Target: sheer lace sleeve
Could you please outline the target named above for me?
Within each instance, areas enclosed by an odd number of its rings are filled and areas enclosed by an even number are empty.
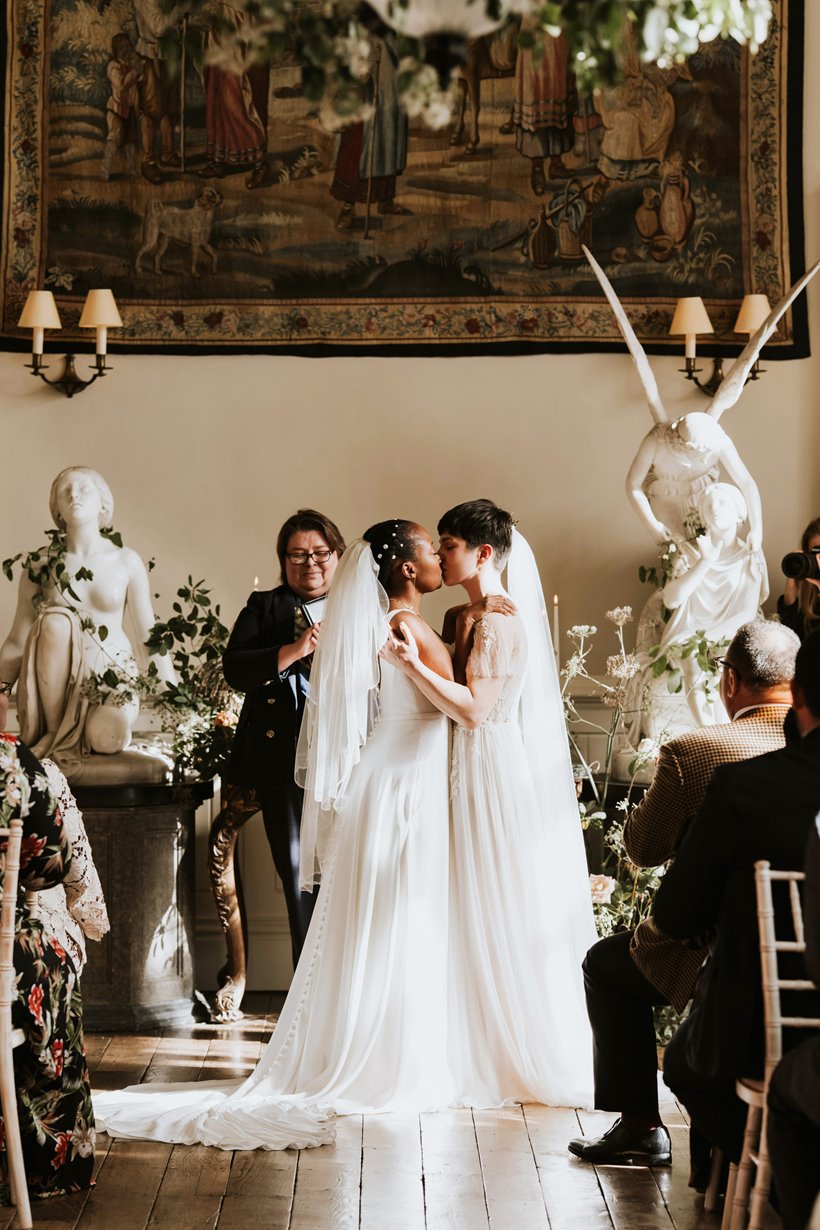
[[[110,927],[102,889],[80,810],[63,774],[53,762],[46,760],[44,766],[52,791],[57,798],[66,832],[71,844],[73,859],[68,873],[63,882],[68,912],[90,939],[99,940],[109,931]]]
[[[523,674],[526,667],[526,656],[523,629],[517,616],[490,613],[482,617],[475,626],[473,645],[467,662],[467,674],[473,678],[504,678]]]

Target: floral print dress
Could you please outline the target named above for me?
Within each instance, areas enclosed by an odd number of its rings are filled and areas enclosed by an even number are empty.
[[[25,1167],[31,1197],[60,1195],[92,1186],[95,1133],[88,1068],[84,1057],[81,1002],[75,966],[61,943],[25,907],[25,891],[47,889],[61,883],[71,864],[71,847],[63,827],[61,813],[41,765],[26,746],[10,734],[0,733],[0,823],[7,824],[16,815],[22,815],[23,825],[17,934],[13,956],[18,995],[12,1006],[12,1025],[23,1030],[26,1041],[14,1050],[14,1066]],[[0,1120],[0,1150],[4,1149],[4,1126]]]

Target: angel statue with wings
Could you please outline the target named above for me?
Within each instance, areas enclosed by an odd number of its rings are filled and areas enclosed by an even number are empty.
[[[607,276],[587,248],[583,249],[609,302],[640,377],[654,422],[641,443],[626,478],[627,494],[639,518],[667,558],[675,561],[672,572],[644,607],[638,626],[636,652],[643,668],[634,681],[634,716],[629,736],[635,746],[642,735],[655,738],[727,719],[718,696],[705,693],[703,674],[692,652],[676,662],[684,679],[680,697],[670,696],[664,677],[655,678],[651,668],[662,654],[674,658],[674,649],[700,633],[712,640],[730,640],[739,627],[757,615],[768,594],[768,580],[762,548],[762,507],[757,485],[719,421],[723,413],[738,401],[753,366],[784,313],[820,267],[818,261],[790,290],[753,336],[718,389],[705,412],[691,412],[673,421],[668,417],[646,355]],[[648,650],[660,646],[653,657]]]

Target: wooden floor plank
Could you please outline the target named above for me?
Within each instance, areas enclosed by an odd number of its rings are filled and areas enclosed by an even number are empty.
[[[703,1208],[703,1197],[688,1186],[689,1167],[688,1162],[688,1127],[674,1126],[669,1129],[673,1143],[673,1158],[678,1159],[671,1168],[654,1170],[653,1175],[677,1230],[714,1230],[721,1225],[722,1206],[714,1213],[706,1213]],[[768,1204],[763,1217],[763,1230],[782,1230],[782,1221]]]
[[[491,1111],[477,1111],[473,1113],[490,1225],[495,1230],[514,1226],[519,1230],[546,1230],[549,1225],[544,1198],[522,1108],[515,1106]]]
[[[152,1035],[120,1035],[113,1037],[95,1068],[92,1079],[92,1088],[104,1090],[115,1090],[141,1081],[161,1040],[161,1035],[157,1033]]]
[[[424,1230],[425,1215],[421,1152],[420,1124],[418,1115],[387,1114],[364,1116],[362,1145],[361,1203],[360,1230],[383,1230],[387,1225],[393,1230]]]
[[[292,1207],[298,1159],[298,1151],[268,1151],[259,1150],[234,1153],[219,1222],[219,1230],[253,1230],[264,1227],[268,1230],[285,1230],[289,1223]]]
[[[218,1224],[218,1230],[288,1230],[289,1220],[289,1209],[285,1209],[280,1198],[244,1197],[225,1196]],[[322,1226],[314,1230],[325,1230]],[[167,1230],[176,1230],[172,1226]]]
[[[688,1186],[689,1172],[689,1149],[688,1145],[689,1129],[684,1125],[669,1125],[673,1155],[673,1166],[666,1168],[659,1168],[652,1173],[673,1222],[677,1230],[704,1230],[720,1227],[722,1212],[707,1214],[703,1208],[703,1197]]]
[[[486,1230],[489,1224],[480,1159],[472,1114],[469,1109],[452,1109],[420,1116],[421,1140],[427,1221],[427,1230],[449,1230],[469,1226],[471,1230]]]
[[[232,1166],[232,1153],[223,1150],[199,1145],[188,1146],[178,1145],[173,1148],[160,1188],[160,1194],[172,1197],[203,1196],[223,1196],[226,1190]]]
[[[342,1116],[337,1121],[335,1142],[331,1145],[303,1151],[299,1154],[289,1230],[314,1230],[326,1226],[335,1230],[358,1230],[360,1215],[362,1138],[362,1116]]]
[[[595,1169],[571,1155],[567,1148],[569,1140],[582,1134],[576,1111],[531,1104],[522,1109],[552,1230],[610,1230],[612,1223]]]
[[[173,1149],[147,1225],[158,1230],[212,1230],[217,1225],[231,1169],[232,1157],[230,1152],[203,1146],[178,1146]]]
[[[209,1043],[208,1038],[176,1033],[162,1035],[152,1056],[151,1061],[141,1083],[194,1082],[198,1079],[208,1051]]]
[[[672,1230],[672,1220],[650,1170],[644,1167],[620,1166],[599,1166],[595,1168],[615,1230]],[[607,1112],[577,1112],[584,1136],[599,1136],[612,1123],[613,1115]]]
[[[100,1172],[100,1177],[92,1198],[86,1202],[77,1226],[84,1230],[145,1230],[152,1208],[172,1151],[172,1145],[156,1142],[114,1140]]]
[[[112,1035],[108,1034],[104,1034],[84,1033],[84,1046],[87,1063],[90,1071],[92,1071],[97,1067],[112,1039]]]
[[[236,1035],[220,1033],[210,1039],[200,1073],[199,1080],[245,1080],[255,1068],[264,1050],[264,1046],[257,1031]]]
[[[675,1165],[670,1169],[591,1167],[570,1156],[565,1146],[574,1134],[599,1135],[615,1117],[537,1106],[487,1111],[452,1110],[420,1116],[340,1117],[335,1145],[304,1151],[226,1153],[217,1149],[110,1140],[103,1132],[98,1137],[96,1190],[34,1204],[36,1230],[266,1230],[536,1230],[718,1230],[719,1216],[703,1214],[701,1198],[688,1189],[687,1115],[667,1088],[659,1086],[662,1115],[672,1134]],[[267,1043],[283,997],[251,996],[243,1021],[229,1025],[193,1024],[180,1029],[134,1035],[88,1035],[87,1054],[95,1088],[118,1088],[141,1080],[242,1079],[254,1066]],[[0,1230],[14,1230],[15,1211],[0,1209]],[[773,1214],[766,1230],[776,1230]]]

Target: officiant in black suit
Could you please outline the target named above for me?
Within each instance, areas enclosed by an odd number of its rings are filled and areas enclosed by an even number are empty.
[[[302,509],[289,518],[279,531],[276,548],[281,570],[281,584],[272,590],[254,591],[236,620],[222,661],[225,678],[230,686],[246,694],[225,779],[228,783],[253,790],[262,811],[266,834],[286,898],[294,964],[298,962],[315,901],[315,893],[299,892],[299,840],[303,793],[294,780],[294,759],[308,686],[311,656],[316,644],[316,628],[301,606],[326,595],[345,543],[335,523],[313,509]]]
[[[774,868],[802,870],[808,837],[820,809],[820,634],[814,633],[798,650],[792,687],[793,705],[786,723],[787,746],[747,761],[717,767],[705,799],[658,891],[652,915],[661,931],[674,938],[697,943],[710,936],[710,950],[690,1013],[665,1050],[664,1080],[689,1111],[693,1125],[732,1161],[739,1161],[747,1107],[735,1094],[736,1077],[762,1077],[764,1050],[763,1010],[754,875],[754,862],[767,859]],[[802,994],[797,1005],[784,993],[784,1013],[816,1016],[820,1011],[820,995]],[[802,959],[785,954],[781,967],[783,977],[803,978]],[[784,1047],[801,1042],[800,1030],[784,1031]],[[784,902],[774,900],[778,920]]]

